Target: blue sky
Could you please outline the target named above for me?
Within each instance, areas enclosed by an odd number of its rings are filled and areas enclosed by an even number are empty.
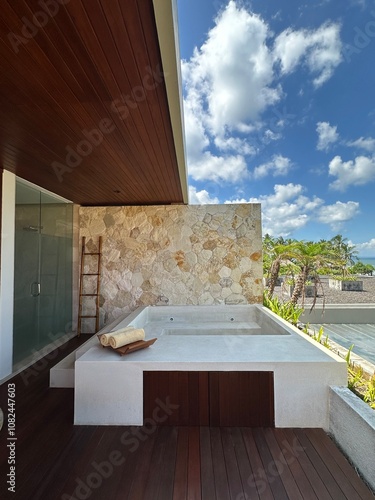
[[[263,233],[309,240],[329,239],[339,233],[355,244],[361,256],[375,256],[375,0],[312,0],[308,2],[269,0],[237,1],[202,0],[178,0],[180,43],[184,97],[184,109],[190,203],[262,202]]]

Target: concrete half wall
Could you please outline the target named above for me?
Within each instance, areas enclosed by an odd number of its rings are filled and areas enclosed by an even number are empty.
[[[331,387],[330,392],[330,421],[329,430],[336,441],[365,479],[375,492],[375,476],[374,472],[375,454],[375,411],[349,390],[349,389],[342,387]]]
[[[374,304],[360,304],[327,304],[324,308],[320,305],[315,306],[311,312],[308,306],[300,317],[300,321],[304,323],[317,324],[321,323],[332,324],[362,324],[375,323],[375,309]]]
[[[262,262],[261,211],[260,204],[240,204],[236,205],[184,205],[113,207],[80,207],[80,236],[86,236],[87,251],[95,251],[99,236],[103,236],[101,276],[101,325],[143,305],[249,304],[262,302]],[[86,315],[94,309],[94,301],[86,307]]]

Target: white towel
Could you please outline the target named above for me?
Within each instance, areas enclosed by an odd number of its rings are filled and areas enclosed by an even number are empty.
[[[109,346],[110,344],[110,339],[111,333],[105,333],[100,336],[100,341],[103,346]]]
[[[103,346],[109,346],[110,344],[110,339],[112,336],[126,332],[129,332],[134,330],[136,328],[133,326],[129,326],[124,328],[110,332],[102,334],[100,338],[100,341]]]
[[[132,330],[117,332],[111,332],[113,333],[110,337],[110,343],[111,347],[116,349],[137,341],[144,340],[145,336],[145,333],[143,329],[136,329],[132,328]]]

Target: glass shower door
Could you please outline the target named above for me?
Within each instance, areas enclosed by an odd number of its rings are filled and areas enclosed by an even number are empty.
[[[46,345],[71,330],[72,312],[72,249],[73,245],[72,236],[72,204],[66,203],[56,203],[56,198],[41,192],[41,223],[42,229],[40,235],[40,275],[41,291],[39,299],[39,341],[41,345]]]
[[[16,207],[15,236],[14,314],[13,355],[13,362],[16,363],[31,354],[39,339],[39,307],[40,285],[40,230],[41,226],[40,215],[40,192],[31,188],[23,186],[20,193],[17,186],[16,198],[21,202],[20,194],[24,203],[17,203]]]
[[[13,363],[21,361],[71,330],[72,312],[72,204],[63,202],[53,196],[46,194],[23,183],[17,181],[16,190],[16,216],[14,306]]]

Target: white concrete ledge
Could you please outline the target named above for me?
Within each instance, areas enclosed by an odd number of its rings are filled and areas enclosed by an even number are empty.
[[[54,366],[50,371],[50,377],[49,386],[55,388],[74,388],[75,366],[75,361],[83,354],[93,346],[98,344],[98,340],[96,335],[88,336],[88,340],[77,349],[71,353]],[[116,320],[111,323],[111,328],[115,328],[118,323],[123,319],[123,317]],[[108,327],[103,327],[99,333],[108,331]],[[74,333],[70,336],[73,337]],[[87,336],[84,333],[83,336]]]
[[[118,324],[119,328],[131,325],[145,330],[146,339],[157,338],[157,342],[149,348],[122,357],[108,349],[103,349],[96,338],[96,344],[81,355],[77,352],[75,367],[75,398],[74,423],[80,425],[143,425],[143,371],[268,371],[274,374],[275,427],[318,427],[329,430],[329,386],[347,386],[347,369],[346,362],[267,309],[257,305],[219,306],[153,306],[139,308]],[[263,334],[251,334],[251,327],[247,335],[227,334],[237,326],[242,329],[243,322],[258,324]],[[164,334],[172,329],[176,332],[179,328],[185,330],[190,326],[205,334]],[[218,329],[217,321],[221,326],[222,334],[206,334],[213,325]]]
[[[371,303],[372,304],[329,304],[324,307],[321,305],[316,305],[310,313],[310,306],[306,305],[305,310],[299,320],[304,323],[311,323],[309,324],[320,323],[342,324],[346,323],[351,324],[362,324],[375,323],[375,304]]]
[[[341,448],[371,487],[375,490],[375,475],[374,471],[375,457],[375,411],[354,394],[348,388],[338,387],[330,387],[330,419],[329,432]]]

